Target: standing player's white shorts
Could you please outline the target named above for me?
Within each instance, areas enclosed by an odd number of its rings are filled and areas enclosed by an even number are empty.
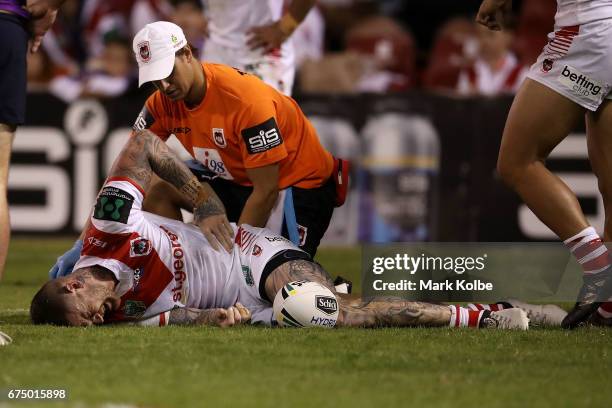
[[[267,276],[264,276],[264,271],[271,273],[272,269],[269,263],[279,265],[291,259],[310,259],[309,255],[285,238],[280,236],[265,228],[258,228],[243,224],[237,231],[235,241],[239,256],[239,276],[236,274],[238,268],[233,267],[231,279],[239,282],[238,286],[239,290],[238,301],[248,308],[252,315],[252,323],[262,323],[271,326],[273,313],[271,303],[274,299],[266,300],[264,281]],[[275,256],[283,256],[283,251],[292,250],[293,256],[274,262]]]
[[[549,41],[537,61],[530,69],[528,77],[552,89],[588,110],[596,111],[604,99],[612,99],[610,92],[612,84],[612,19],[608,18],[574,26],[564,27],[555,26],[555,31],[549,34]]]
[[[268,84],[287,96],[291,96],[295,74],[295,66],[294,55],[291,40],[286,41],[277,54],[267,54],[263,55],[259,50],[252,51],[245,48],[232,48],[208,39],[205,44],[202,59],[205,61],[219,63],[231,66],[245,72],[250,73],[258,77]]]

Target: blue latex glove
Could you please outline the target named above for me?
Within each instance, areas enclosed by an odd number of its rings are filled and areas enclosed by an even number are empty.
[[[83,240],[76,240],[72,248],[58,258],[56,264],[50,269],[49,274],[49,278],[52,279],[68,275],[68,274],[72,273],[74,267],[77,261],[79,260],[81,251],[83,247]]]

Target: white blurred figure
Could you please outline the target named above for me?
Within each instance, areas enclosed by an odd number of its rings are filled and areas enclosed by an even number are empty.
[[[295,54],[292,35],[314,5],[315,0],[293,0],[287,5],[284,0],[204,0],[205,14],[208,20],[208,37],[205,42],[202,59],[206,61],[226,64],[256,75],[270,85],[287,95],[291,95],[295,74]]]

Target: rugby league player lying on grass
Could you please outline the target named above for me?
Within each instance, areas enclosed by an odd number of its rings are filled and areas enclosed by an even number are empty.
[[[264,229],[245,225],[237,226],[226,224],[235,238],[230,252],[222,245],[216,250],[201,231],[208,217],[223,217],[224,207],[206,185],[201,184],[177,156],[155,135],[146,130],[137,132],[131,137],[113,165],[110,175],[99,194],[84,236],[84,248],[72,274],[48,281],[33,298],[30,311],[33,323],[73,326],[85,326],[124,322],[161,326],[169,324],[189,325],[201,324],[225,327],[248,322],[271,325],[273,321],[271,303],[279,289],[289,282],[300,280],[319,282],[334,292],[339,303],[338,327],[464,326],[527,329],[528,320],[523,310],[516,308],[498,311],[504,306],[494,305],[492,310],[470,310],[466,308],[386,298],[365,302],[338,294],[328,273],[289,241]],[[194,206],[194,224],[188,224],[142,211],[143,192],[148,188],[153,173],[174,185]]]

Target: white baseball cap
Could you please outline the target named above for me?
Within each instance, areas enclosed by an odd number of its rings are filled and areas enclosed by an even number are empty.
[[[136,56],[139,69],[139,87],[144,83],[163,79],[167,78],[172,72],[175,60],[175,53],[187,44],[185,36],[181,28],[177,25],[173,23],[164,21],[160,21],[148,24],[135,35],[133,42],[133,50]]]

